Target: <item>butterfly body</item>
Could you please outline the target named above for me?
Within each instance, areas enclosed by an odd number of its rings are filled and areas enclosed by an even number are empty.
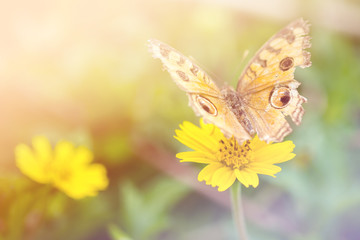
[[[238,121],[250,136],[252,136],[256,133],[251,123],[250,118],[248,115],[245,107],[246,107],[245,99],[237,92],[233,89],[229,87],[225,87],[222,91],[221,90],[222,96],[228,107],[234,115]]]
[[[163,63],[164,68],[168,71],[177,85],[186,92],[189,98],[189,104],[198,116],[202,116],[205,122],[213,123],[219,127],[227,137],[235,136],[240,143],[251,138],[257,133],[259,138],[268,142],[273,141],[278,142],[283,140],[292,130],[285,117],[290,116],[297,126],[301,121],[304,111],[302,103],[306,102],[306,98],[302,97],[297,90],[300,83],[294,79],[295,66],[306,67],[311,65],[309,52],[303,50],[310,47],[310,37],[308,36],[309,26],[304,20],[300,19],[291,23],[272,37],[255,55],[244,70],[240,77],[236,90],[229,86],[219,89],[211,78],[192,61],[173,48],[157,40],[149,40],[149,47],[155,58],[159,58]]]

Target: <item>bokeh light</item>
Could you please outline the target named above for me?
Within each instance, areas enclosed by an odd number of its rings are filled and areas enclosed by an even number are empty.
[[[187,56],[191,56],[220,86],[227,84],[235,86],[243,68],[255,52],[274,34],[293,20],[302,17],[311,23],[312,46],[309,50],[313,56],[311,68],[295,70],[295,78],[302,83],[298,91],[309,100],[304,106],[306,111],[301,126],[293,126],[294,132],[285,139],[294,141],[296,158],[281,165],[282,169],[276,179],[262,175],[259,187],[243,189],[245,213],[250,239],[340,239],[355,240],[360,238],[360,193],[359,189],[360,177],[360,3],[354,0],[318,0],[314,1],[286,0],[236,1],[232,0],[182,1],[178,0],[90,1],[76,0],[70,1],[16,0],[2,3],[0,10],[0,205],[0,239],[128,239],[139,240],[210,239],[236,239],[236,232],[231,217],[229,192],[220,193],[196,179],[201,167],[190,164],[181,164],[175,157],[176,153],[190,150],[173,139],[174,131],[182,121],[199,122],[189,105],[187,97],[176,85],[158,61],[153,59],[146,46],[148,39],[155,38],[170,44]],[[94,155],[94,162],[106,166],[109,187],[95,196],[76,200],[49,185],[40,184],[25,176],[16,166],[14,149],[20,143],[31,144],[31,139],[38,135],[46,136],[54,147],[61,140],[69,141],[75,146],[86,146]]]

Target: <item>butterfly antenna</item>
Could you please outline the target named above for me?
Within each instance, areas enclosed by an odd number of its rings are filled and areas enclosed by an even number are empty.
[[[247,56],[248,56],[249,52],[248,48],[247,50],[244,51],[243,56],[241,60],[239,65],[241,65],[244,61]]]

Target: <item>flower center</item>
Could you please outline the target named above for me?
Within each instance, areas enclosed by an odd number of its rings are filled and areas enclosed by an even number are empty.
[[[64,170],[60,171],[58,175],[60,180],[65,182],[70,180],[72,176],[72,172],[68,169],[62,169]]]
[[[224,139],[220,140],[220,147],[218,153],[219,153],[218,157],[219,161],[227,166],[232,168],[235,169],[240,169],[240,170],[246,167],[248,163],[250,163],[253,157],[253,152],[249,145],[250,145],[250,141],[248,140],[243,143],[242,146],[239,146],[235,138],[233,137],[229,139]]]

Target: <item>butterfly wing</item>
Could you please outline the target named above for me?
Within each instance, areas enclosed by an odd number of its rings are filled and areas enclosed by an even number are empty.
[[[292,130],[285,117],[289,115],[298,126],[301,122],[304,111],[302,104],[307,99],[298,94],[297,87],[301,84],[294,79],[295,67],[299,66],[303,68],[311,65],[310,58],[310,53],[303,49],[310,48],[310,37],[307,35],[309,31],[309,24],[302,19],[300,19],[291,23],[276,34],[268,41],[264,45],[251,60],[239,79],[237,90],[244,102],[245,110],[249,117],[252,125],[255,129],[260,139],[268,141],[273,141],[278,142],[283,140]]]
[[[154,58],[159,58],[162,62],[164,67],[170,74],[172,78],[179,87],[186,92],[189,98],[189,104],[198,116],[202,116],[205,122],[209,122],[214,124],[220,128],[226,136],[236,135],[240,142],[251,137],[249,135],[244,129],[232,112],[231,112],[223,98],[219,89],[209,76],[188,58],[184,56],[176,50],[166,44],[154,39],[149,40],[149,46]]]

